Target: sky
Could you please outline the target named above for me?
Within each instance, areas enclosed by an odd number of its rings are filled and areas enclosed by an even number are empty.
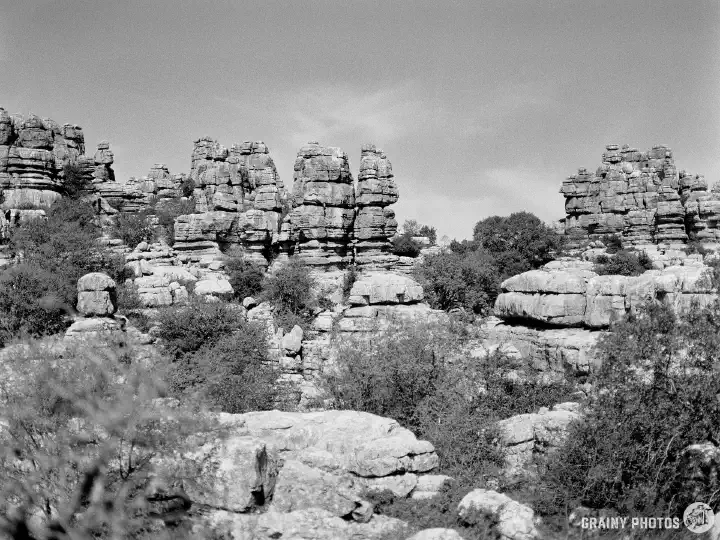
[[[355,178],[359,168],[361,144],[371,141],[384,150],[392,163],[401,198],[394,207],[399,221],[414,219],[456,239],[471,237],[474,223],[489,216],[529,210],[548,222],[564,217],[564,198],[558,193],[563,179],[581,167],[595,169],[606,144],[629,144],[644,151],[659,143],[672,147],[678,168],[705,175],[710,184],[720,180],[720,3],[716,0],[469,0],[262,0],[0,0],[0,105],[12,113],[33,114],[83,126],[89,154],[100,140],[110,140],[117,180],[146,175],[153,163],[167,163],[172,173],[189,172],[193,140],[208,134],[228,147],[234,142],[260,139],[268,145],[282,179],[289,184],[297,149],[311,139],[347,151]]]

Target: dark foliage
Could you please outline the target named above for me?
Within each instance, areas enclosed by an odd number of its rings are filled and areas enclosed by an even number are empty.
[[[652,261],[644,251],[637,253],[626,250],[619,250],[612,257],[604,256],[599,256],[594,268],[595,272],[601,275],[614,275],[635,276],[640,275],[646,271],[653,268]]]
[[[507,217],[493,216],[478,222],[475,226],[473,234],[473,239],[477,246],[483,248],[495,258],[502,279],[539,267],[553,259],[553,254],[563,247],[563,238],[545,224],[533,214],[526,212],[517,212]]]
[[[127,276],[122,258],[99,245],[97,241],[100,231],[96,224],[92,206],[78,200],[63,198],[52,205],[47,212],[47,220],[32,220],[13,230],[9,243],[10,254],[22,264],[4,269],[0,274],[0,278],[7,286],[0,288],[0,316],[2,320],[2,342],[23,333],[35,336],[58,332],[65,328],[77,302],[77,281],[82,275],[102,270],[121,283]]]
[[[143,211],[136,213],[123,213],[119,214],[112,232],[115,237],[121,239],[126,246],[133,248],[141,242],[150,242],[154,239],[155,232],[148,213]]]
[[[482,251],[471,251],[464,254],[455,252],[445,253],[427,257],[415,272],[415,277],[423,285],[427,299],[433,308],[447,310],[460,308],[472,313],[485,315],[489,313],[500,290],[500,276],[494,260],[490,255]]]
[[[608,254],[614,254],[623,249],[622,239],[620,235],[616,234],[606,235],[602,238],[602,241]]]
[[[64,164],[63,171],[64,176],[62,184],[63,191],[65,196],[72,199],[77,199],[87,192],[91,186],[91,184],[88,178],[77,164],[72,163]]]
[[[188,305],[168,308],[160,311],[158,337],[162,339],[163,348],[167,351],[170,356],[177,359],[205,348],[214,346],[223,336],[230,334],[241,328],[242,315],[232,305],[222,302],[208,302],[196,301]]]
[[[240,255],[229,258],[225,263],[225,271],[229,278],[229,282],[233,288],[235,298],[241,300],[247,297],[258,295],[262,291],[265,274],[264,268]]]
[[[191,214],[195,212],[195,200],[186,198],[184,199],[176,199],[164,202],[155,208],[155,213],[157,217],[158,224],[162,229],[162,233],[167,243],[172,246],[174,243],[174,224],[178,216],[183,215]]]
[[[295,257],[291,257],[286,264],[282,265],[274,274],[267,275],[263,283],[263,298],[271,303],[275,310],[276,321],[283,328],[290,329],[296,324],[305,327],[312,317],[312,311],[317,305],[317,300],[313,290],[316,282],[310,273],[310,269],[299,259]]]
[[[435,245],[437,242],[437,232],[435,227],[431,227],[424,224],[419,230],[419,236],[423,236],[428,238],[430,242],[430,245]]]
[[[580,503],[595,508],[612,508],[623,514],[679,516],[690,501],[702,500],[714,507],[718,502],[718,486],[712,476],[683,481],[679,467],[681,451],[688,445],[705,441],[717,441],[720,435],[720,402],[717,397],[720,379],[717,363],[720,353],[720,312],[717,305],[689,310],[687,315],[678,318],[667,306],[651,304],[643,311],[615,324],[598,346],[603,366],[593,381],[598,390],[584,421],[575,426],[564,448],[549,465],[544,479],[557,496],[555,511]]]
[[[394,237],[392,241],[392,250],[393,254],[400,256],[413,257],[417,257],[420,253],[422,247],[418,242],[413,239],[413,235],[409,233],[404,233],[404,234]]]
[[[277,396],[275,385],[277,375],[271,365],[268,355],[268,346],[265,329],[260,325],[240,320],[238,329],[229,334],[225,335],[174,363],[168,374],[170,392],[180,398],[192,396],[214,409],[232,413],[242,413],[257,410],[268,410],[274,407]]]

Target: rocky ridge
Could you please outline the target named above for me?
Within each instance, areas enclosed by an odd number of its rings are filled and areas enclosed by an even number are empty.
[[[627,145],[619,146],[614,144],[607,146],[602,156],[602,163],[594,173],[582,168],[565,180],[560,191],[566,199],[565,205],[566,215],[562,227],[565,233],[574,241],[598,239],[607,234],[620,234],[625,244],[638,246],[657,245],[664,249],[671,249],[686,244],[690,238],[716,245],[719,236],[718,227],[718,213],[720,209],[720,198],[715,191],[709,189],[703,176],[677,170],[671,149],[664,145],[655,146],[650,151],[640,151]]]

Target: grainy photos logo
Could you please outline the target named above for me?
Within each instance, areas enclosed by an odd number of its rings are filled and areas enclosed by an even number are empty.
[[[582,517],[581,522],[581,529],[629,529],[649,530],[678,529],[682,526],[679,518],[661,517]],[[697,502],[688,506],[684,512],[682,522],[689,531],[698,534],[704,533],[712,529],[715,520],[713,511],[709,505],[701,502]]]
[[[696,502],[687,507],[683,515],[683,520],[686,527],[692,532],[699,534],[709,531],[713,527],[714,521],[714,513],[710,506],[701,502]]]

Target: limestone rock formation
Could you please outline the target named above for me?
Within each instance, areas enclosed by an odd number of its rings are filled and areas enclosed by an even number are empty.
[[[342,268],[352,261],[352,228],[355,217],[355,191],[347,154],[338,148],[325,147],[316,142],[310,142],[299,150],[294,166],[294,182],[292,196],[292,209],[285,219],[283,232],[288,236],[288,245],[306,264],[328,268]]]
[[[212,524],[238,531],[251,526],[254,533],[268,532],[268,536],[253,536],[259,538],[274,538],[276,533],[299,534],[302,530],[305,538],[372,538],[375,528],[387,529],[386,524],[403,525],[398,520],[388,522],[380,516],[373,516],[372,508],[363,497],[366,489],[377,482],[418,484],[418,475],[436,468],[438,459],[431,444],[417,439],[412,433],[392,420],[365,413],[350,411],[327,411],[315,413],[292,413],[276,411],[265,411],[237,415],[222,413],[215,415],[224,433],[214,431],[191,438],[193,448],[181,454],[158,456],[154,461],[155,478],[147,494],[167,493],[171,485],[181,481],[186,495],[193,504],[206,509],[195,523],[198,529]],[[258,513],[252,511],[266,505],[266,512]],[[349,527],[354,530],[355,536],[346,536]],[[273,520],[264,520],[269,514]]]
[[[505,474],[512,475],[525,472],[527,466],[531,464],[537,455],[543,455],[552,450],[561,447],[565,440],[570,424],[581,417],[579,404],[574,402],[568,402],[553,406],[551,410],[543,408],[537,413],[520,414],[497,422],[505,457]]]
[[[530,540],[541,537],[535,526],[535,518],[533,510],[529,507],[515,501],[506,495],[492,490],[480,489],[475,489],[464,497],[458,505],[458,513],[461,520],[466,523],[471,524],[480,523],[484,520],[488,520],[493,525],[494,531],[501,540]]]
[[[391,253],[390,238],[395,235],[397,228],[394,211],[388,206],[397,202],[399,196],[390,161],[382,151],[371,144],[365,144],[361,150],[361,160],[356,197],[357,212],[354,225],[355,253],[355,262],[360,267],[387,268],[392,267],[397,261],[397,257]]]
[[[496,299],[495,314],[500,318],[513,320],[527,320],[560,327],[583,326],[589,328],[606,328],[613,321],[632,311],[650,299],[657,299],[677,310],[688,310],[695,301],[705,306],[715,298],[707,266],[672,266],[659,270],[650,270],[639,276],[600,276],[589,270],[579,268],[559,269],[547,266],[543,269],[530,271],[510,278],[501,284],[503,292]]]
[[[117,308],[116,291],[116,284],[110,277],[102,273],[96,272],[82,276],[78,281],[78,297],[77,310],[85,316],[110,316],[114,314]]]
[[[677,171],[671,149],[664,145],[656,146],[650,151],[642,152],[628,146],[608,145],[602,156],[602,164],[594,174],[583,168],[563,182],[561,192],[566,198],[564,227],[565,233],[573,239],[595,239],[607,234],[620,234],[627,245],[644,245],[657,244],[663,248],[672,248],[687,243],[689,232],[705,240],[715,240],[716,210],[720,205],[715,194],[707,194],[707,187],[702,177]]]

